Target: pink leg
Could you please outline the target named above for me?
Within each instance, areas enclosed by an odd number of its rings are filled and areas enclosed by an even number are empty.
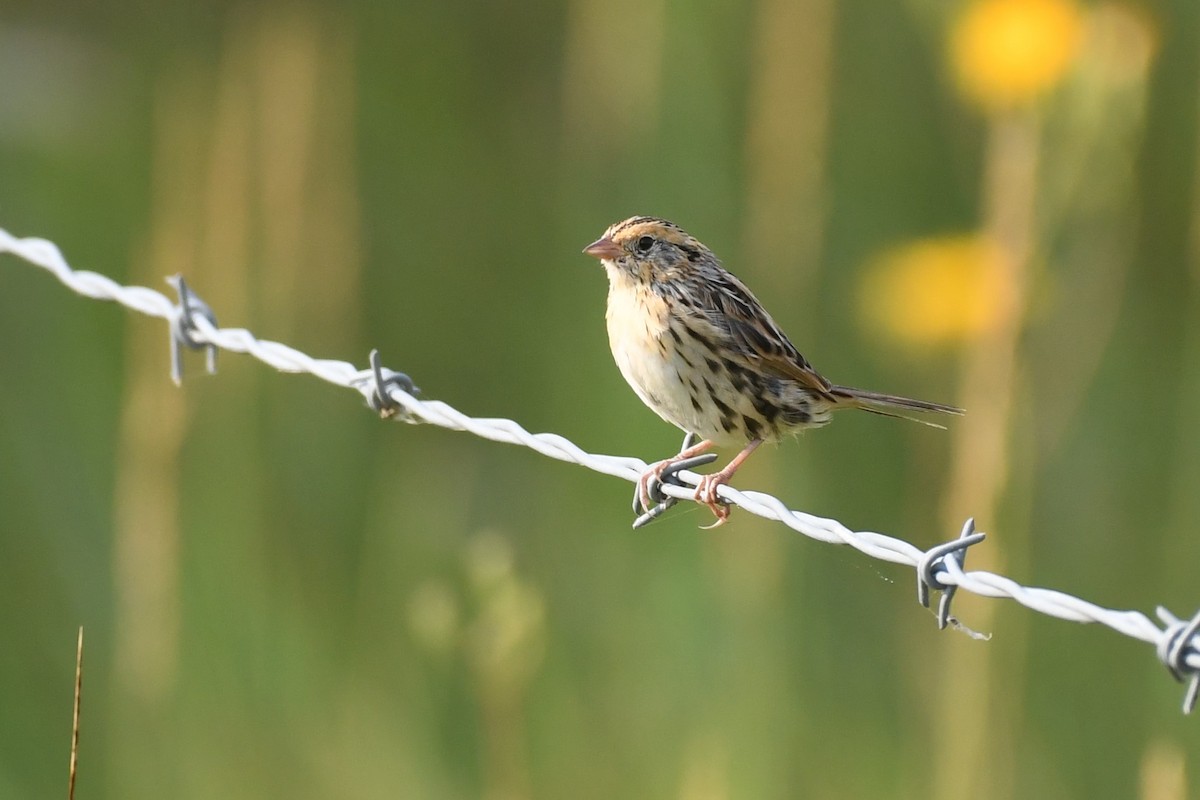
[[[729,517],[730,511],[728,506],[720,501],[717,495],[717,490],[720,485],[726,484],[750,454],[762,443],[762,439],[754,439],[725,467],[718,472],[703,476],[698,484],[695,495],[696,500],[707,505],[717,518],[716,523],[705,527],[710,528],[717,527],[725,523]]]
[[[652,501],[650,496],[649,487],[651,479],[660,479],[665,469],[674,464],[692,457],[704,452],[714,445],[710,440],[703,440],[697,444],[685,449],[675,456],[651,464],[639,479],[637,486],[643,509],[648,510],[652,507]]]

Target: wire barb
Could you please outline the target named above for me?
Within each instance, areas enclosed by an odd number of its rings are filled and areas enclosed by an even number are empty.
[[[169,321],[177,347],[210,347],[210,368],[216,349],[244,353],[280,371],[308,373],[329,383],[361,392],[370,404],[375,388],[399,406],[406,420],[467,432],[485,439],[528,447],[543,455],[636,483],[648,465],[638,458],[589,453],[562,436],[551,433],[533,434],[511,419],[473,418],[440,401],[420,399],[408,391],[401,374],[381,368],[366,371],[344,361],[315,358],[279,342],[258,339],[247,329],[217,328],[211,311],[180,282],[178,304],[148,287],[122,285],[99,273],[72,269],[52,242],[38,238],[16,238],[0,227],[0,253],[8,252],[51,273],[65,286],[81,296],[115,302],[140,313]],[[1025,586],[1005,576],[980,570],[963,572],[963,549],[983,539],[969,520],[960,539],[925,552],[901,539],[874,532],[852,531],[836,520],[794,510],[772,495],[720,485],[718,492],[720,500],[767,519],[774,520],[814,540],[852,548],[872,558],[918,569],[920,599],[927,604],[929,589],[944,591],[938,621],[962,627],[949,615],[948,602],[954,588],[985,597],[1008,598],[1033,611],[1066,621],[1101,624],[1116,632],[1154,646],[1173,675],[1191,680],[1183,710],[1190,711],[1200,695],[1200,642],[1196,642],[1200,619],[1182,623],[1160,608],[1161,626],[1139,611],[1110,609],[1054,589]],[[656,486],[664,500],[648,512],[653,519],[665,511],[671,498],[690,499],[694,491],[679,473],[686,471],[682,465],[673,478]],[[173,378],[180,379],[177,364],[173,364]]]
[[[396,388],[413,397],[417,396],[419,391],[412,380],[407,374],[382,367],[378,349],[372,349],[369,355],[371,368],[356,387],[363,394],[368,406],[384,419],[388,419],[401,415],[408,417],[404,406],[390,395],[390,389]]]
[[[184,347],[194,350],[206,348],[206,366],[208,374],[215,374],[218,350],[215,344],[196,338],[198,331],[194,315],[202,317],[214,328],[218,327],[212,308],[190,289],[182,275],[175,275],[167,278],[166,282],[178,292],[179,300],[174,313],[170,318],[171,350],[171,376],[177,386],[182,386],[183,372],[182,351]]]
[[[1156,649],[1156,654],[1174,678],[1180,682],[1189,682],[1182,705],[1183,714],[1191,714],[1200,695],[1200,667],[1196,663],[1200,658],[1200,639],[1197,635],[1200,630],[1200,610],[1189,620],[1182,620],[1177,618],[1164,608],[1159,607],[1156,612],[1166,625]]]
[[[916,565],[918,600],[923,607],[930,608],[930,589],[940,591],[942,595],[937,613],[939,630],[945,629],[948,623],[961,624],[948,614],[950,605],[958,586],[957,582],[947,584],[939,577],[939,573],[949,575],[963,572],[967,548],[984,540],[987,534],[975,533],[975,520],[968,517],[958,539],[938,545],[926,551]]]

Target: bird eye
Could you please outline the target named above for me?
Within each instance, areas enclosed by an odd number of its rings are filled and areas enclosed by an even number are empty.
[[[644,236],[639,238],[636,244],[636,248],[638,252],[643,254],[648,253],[653,246],[655,241],[651,236]]]

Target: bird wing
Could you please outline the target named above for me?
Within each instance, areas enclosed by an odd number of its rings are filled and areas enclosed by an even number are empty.
[[[747,366],[753,369],[796,381],[806,388],[822,394],[828,393],[831,388],[830,382],[818,373],[790,341],[746,286],[732,274],[722,269],[719,275],[706,276],[713,290],[706,295],[710,301],[705,310],[705,315],[713,326],[727,335],[734,351],[747,361]]]

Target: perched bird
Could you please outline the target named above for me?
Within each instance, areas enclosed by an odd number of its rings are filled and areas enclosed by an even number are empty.
[[[718,500],[717,491],[761,443],[829,423],[833,411],[851,408],[908,419],[902,412],[963,413],[960,408],[831,384],[801,355],[746,286],[722,266],[711,250],[669,220],[637,215],[613,225],[583,252],[600,260],[608,275],[607,327],[612,354],[622,374],[641,400],[663,419],[703,440],[673,457],[652,464],[639,480],[638,491],[644,508],[650,508],[650,482],[671,465],[715,446],[736,444],[743,448],[722,470],[702,477],[694,498],[710,507],[720,525],[729,517],[729,507]]]

